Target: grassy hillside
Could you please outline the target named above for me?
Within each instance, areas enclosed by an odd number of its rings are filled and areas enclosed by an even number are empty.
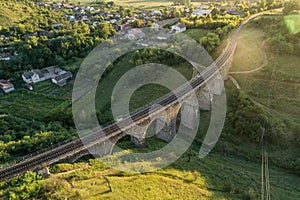
[[[230,70],[234,73],[231,75],[236,78],[243,90],[247,93],[256,101],[271,112],[276,117],[284,121],[289,127],[288,132],[289,137],[293,138],[300,131],[299,126],[300,122],[299,118],[300,112],[300,103],[299,99],[300,93],[300,75],[299,66],[300,58],[299,56],[282,53],[277,53],[271,50],[271,45],[270,43],[271,37],[250,23],[242,30],[237,49],[234,58],[233,66]],[[258,68],[265,62],[264,53],[266,54],[266,65],[259,70],[251,72],[251,70]],[[235,73],[237,72],[246,72],[244,73]],[[265,42],[264,46],[260,45]]]
[[[27,29],[29,25],[33,29],[28,32],[30,32],[44,28],[50,23],[56,23],[60,22],[61,23],[66,24],[66,20],[65,20],[62,12],[58,12],[47,8],[36,6],[33,1],[29,0],[22,1],[20,0],[0,0],[0,27],[10,27],[15,26],[19,24],[25,25]]]
[[[143,1],[125,0],[114,0],[113,2],[117,5],[127,7],[133,7],[143,9],[153,9],[157,8],[158,9],[162,7],[170,6],[174,3],[172,1],[168,0],[149,0]],[[97,1],[93,0],[80,0],[82,1],[74,0],[69,0],[70,3],[78,4],[79,1],[81,5],[90,5],[95,3]],[[51,2],[53,1],[48,1]]]
[[[250,162],[232,154],[215,151],[202,160],[197,157],[199,148],[198,144],[193,144],[191,151],[189,151],[169,167],[157,171],[140,174],[124,173],[113,169],[109,169],[99,162],[95,160],[90,160],[89,165],[79,164],[72,166],[68,164],[58,164],[53,170],[61,173],[55,173],[46,179],[35,180],[35,174],[28,174],[23,178],[19,178],[17,186],[11,188],[9,183],[0,186],[0,195],[4,198],[24,195],[25,196],[37,199],[60,199],[64,198],[71,199],[246,199],[258,199],[260,196],[260,187],[261,167],[260,162]],[[271,167],[270,171],[271,199],[297,199],[300,194],[298,186],[300,182],[300,178],[296,176],[286,173],[279,169]],[[126,152],[115,153],[113,157],[121,156],[128,153]],[[222,143],[227,143],[226,139],[222,138]],[[193,153],[189,162],[189,153]],[[139,163],[143,166],[147,166],[147,163]]]
[[[33,9],[25,3],[21,2],[23,1],[11,0],[0,0],[0,25],[3,26],[10,26],[16,23],[26,19],[28,17],[33,13]]]
[[[257,24],[255,20],[242,29],[234,59],[233,66],[231,69],[231,74],[237,81],[243,91],[247,93],[254,102],[263,108],[283,125],[282,143],[269,148],[270,163],[277,164],[286,168],[291,168],[292,165],[296,169],[295,164],[299,157],[299,151],[300,117],[299,119],[300,111],[300,76],[299,65],[300,59],[299,55],[291,54],[280,52],[282,49],[274,49],[273,41],[276,35],[262,30]],[[288,33],[285,29],[285,24],[281,22],[279,25],[283,27],[279,29],[267,29],[287,34],[286,38],[297,38],[297,35]],[[272,19],[276,16],[269,16],[265,20]]]

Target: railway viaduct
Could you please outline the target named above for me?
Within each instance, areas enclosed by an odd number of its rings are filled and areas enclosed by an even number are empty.
[[[35,170],[44,168],[53,163],[65,160],[73,162],[79,158],[90,153],[98,156],[102,156],[111,154],[114,147],[118,140],[126,135],[130,135],[132,143],[139,147],[146,147],[146,134],[147,130],[154,120],[156,120],[156,137],[169,143],[176,135],[176,119],[180,110],[186,110],[181,116],[182,124],[189,129],[195,129],[194,116],[198,116],[199,109],[191,109],[196,105],[202,110],[210,111],[213,98],[223,93],[223,82],[227,79],[229,70],[232,64],[233,55],[236,47],[236,42],[240,29],[250,20],[264,13],[259,13],[249,18],[239,26],[232,37],[228,42],[227,46],[219,57],[215,61],[214,66],[207,70],[200,76],[196,75],[189,83],[192,87],[193,93],[199,103],[195,104],[194,99],[191,94],[190,89],[183,88],[176,93],[180,94],[178,99],[173,93],[158,102],[162,107],[152,110],[148,107],[143,109],[130,116],[131,122],[126,119],[116,122],[103,128],[101,131],[95,130],[84,138],[74,140],[39,154],[31,156],[18,163],[5,168],[0,169],[0,181],[8,179],[24,173],[30,170]],[[164,121],[161,120],[164,115]],[[133,125],[132,121],[136,122]]]
[[[153,122],[156,126],[156,130],[152,130],[157,138],[169,143],[176,135],[176,124],[180,111],[184,109],[186,111],[181,113],[181,120],[183,125],[187,128],[192,129],[197,129],[195,120],[199,114],[200,110],[205,111],[210,111],[212,102],[215,95],[220,95],[224,92],[224,80],[227,80],[230,67],[232,66],[232,61],[235,47],[235,43],[231,48],[226,60],[219,66],[220,72],[210,77],[204,85],[194,89],[194,93],[183,97],[174,102],[164,106],[164,109],[153,113],[149,113],[148,117],[142,119],[137,122],[131,127],[123,129],[121,133],[114,137],[109,138],[109,141],[107,140],[102,141],[82,150],[75,152],[70,152],[69,156],[62,158],[68,162],[74,162],[80,158],[87,155],[92,154],[97,157],[101,157],[112,154],[115,145],[120,139],[126,135],[130,135],[130,140],[136,147],[141,148],[146,147],[147,131]],[[195,95],[198,102],[194,102],[195,100],[191,95]],[[225,48],[222,54],[228,53]],[[194,108],[196,105],[201,109]]]

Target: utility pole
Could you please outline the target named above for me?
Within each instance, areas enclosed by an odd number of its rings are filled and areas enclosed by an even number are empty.
[[[261,168],[261,200],[264,200],[264,152],[263,143],[263,139],[265,131],[265,128],[263,128],[262,131],[260,144],[261,146],[262,161]]]
[[[262,160],[261,169],[261,200],[264,200],[266,196],[266,200],[270,200],[270,189],[269,176],[268,159],[268,155],[266,151],[264,149],[264,141],[263,141],[266,128],[263,128],[262,131],[261,139],[260,143],[261,147]]]

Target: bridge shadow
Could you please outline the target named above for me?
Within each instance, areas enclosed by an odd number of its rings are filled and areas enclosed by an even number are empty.
[[[154,175],[158,179],[162,178],[181,184],[185,187],[189,186],[204,195],[199,199],[255,199],[258,195],[260,188],[259,181],[253,181],[252,185],[248,186],[250,180],[246,181],[242,179],[244,178],[252,179],[251,175],[259,180],[259,167],[254,174],[247,175],[242,169],[248,164],[243,162],[243,168],[238,161],[237,165],[234,157],[227,157],[224,153],[213,150],[208,156],[202,159],[198,157],[201,142],[207,130],[210,119],[210,112],[202,112],[199,130],[195,140],[188,150],[177,160],[167,167],[157,171],[142,173],[142,176]],[[111,157],[122,160],[124,154],[126,157],[126,152],[146,153],[158,150],[166,146],[168,143],[157,138],[153,131],[156,127],[156,123],[154,120],[147,129],[146,138],[147,148],[136,148],[135,145],[130,142],[130,136],[127,135],[120,139],[115,145],[119,147],[114,149]],[[88,162],[89,158],[95,158],[91,155],[80,157],[78,161]],[[177,131],[181,118],[180,111],[176,120],[176,127]],[[116,174],[109,175],[121,177],[123,173],[116,173]],[[97,195],[108,195],[109,190]],[[161,188],[165,191],[156,191],[164,193],[168,191],[168,188]],[[146,184],[151,181],[146,178],[143,184]],[[138,163],[145,167],[148,163]],[[133,175],[135,177],[139,179],[140,175]],[[251,189],[256,192],[253,193]],[[121,152],[119,148],[122,148]],[[241,184],[244,187],[240,187]]]
[[[243,169],[248,167],[247,161],[241,161],[236,159],[234,155],[227,157],[224,153],[214,150],[206,157],[202,159],[199,158],[199,152],[201,145],[201,141],[204,137],[207,130],[211,115],[210,112],[202,112],[200,126],[195,140],[188,150],[177,160],[167,167],[160,170],[145,173],[146,177],[149,174],[159,176],[177,181],[185,185],[189,185],[197,190],[202,191],[204,195],[199,199],[255,199],[259,197],[260,185],[260,178],[259,180],[260,170],[259,166],[254,171],[251,167],[249,174]],[[149,137],[147,137],[147,148],[137,148],[132,144],[130,142],[130,136],[125,136],[116,144],[126,150],[130,149],[131,151],[140,153],[149,152],[159,149],[167,145],[169,143],[156,138],[155,135],[151,134],[151,127],[149,127]],[[177,117],[177,129],[180,122],[180,113]],[[153,122],[152,127],[155,128],[155,122]],[[113,153],[118,154],[118,151]],[[255,181],[252,181],[254,176]]]

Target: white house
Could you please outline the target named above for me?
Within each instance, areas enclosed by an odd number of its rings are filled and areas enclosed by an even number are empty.
[[[111,24],[116,24],[117,22],[117,20],[115,19],[113,19],[111,20],[110,21]]]
[[[8,53],[4,53],[0,54],[0,60],[2,60],[7,61],[11,59],[11,55]]]
[[[162,28],[161,27],[158,23],[153,23],[152,26],[153,29],[157,31]]]
[[[174,31],[178,33],[186,31],[186,25],[183,23],[179,23],[181,22],[174,24],[176,25],[171,26],[172,31]]]
[[[152,12],[151,15],[157,15],[162,16],[162,12],[158,10],[156,10]]]
[[[27,83],[35,83],[40,82],[46,80],[46,79],[43,73],[39,70],[31,70],[31,71],[23,73],[22,75],[22,79]]]
[[[32,83],[37,83],[46,80],[56,77],[56,76],[60,74],[56,71],[61,69],[57,68],[53,67],[55,66],[49,66],[51,67],[47,67],[40,70],[39,69],[35,70],[31,70],[22,74],[22,78],[24,81],[24,82],[29,84]]]
[[[142,30],[138,29],[130,29],[129,31],[128,29],[128,34],[125,35],[125,38],[130,40],[134,40],[143,38],[145,35]]]
[[[207,9],[209,10],[204,10],[200,8],[198,8],[193,11],[195,12],[192,12],[191,16],[194,17],[202,17],[207,15],[211,13],[213,11],[211,10]]]
[[[72,74],[71,72],[67,72],[62,70],[64,72],[59,75],[53,78],[52,79],[52,83],[53,83],[59,86],[64,86],[66,84],[67,80],[67,79],[72,78]]]

